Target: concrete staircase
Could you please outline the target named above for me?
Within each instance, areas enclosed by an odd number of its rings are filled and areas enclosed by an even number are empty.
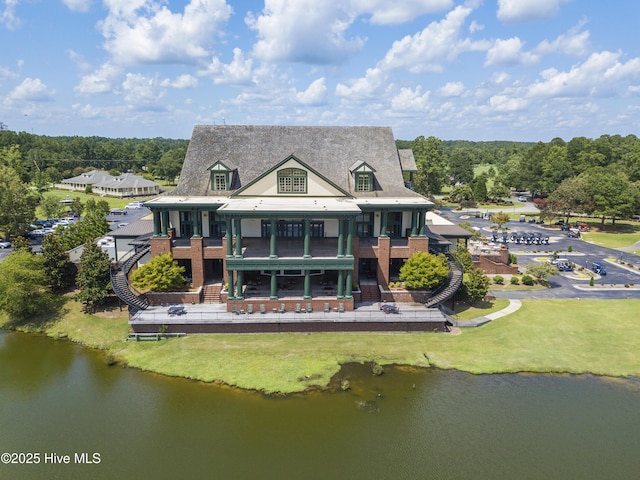
[[[380,301],[380,291],[378,286],[376,283],[370,284],[366,284],[360,283],[361,297],[361,302],[370,302],[374,303]]]
[[[216,283],[214,284],[208,284],[204,285],[203,290],[203,303],[221,303],[220,295],[220,291],[222,290],[222,283]]]

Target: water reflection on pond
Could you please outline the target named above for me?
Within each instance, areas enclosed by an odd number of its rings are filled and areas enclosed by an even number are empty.
[[[340,376],[349,379],[351,390],[276,397],[161,376],[118,367],[107,367],[101,353],[41,337],[0,332],[0,452],[53,452],[72,455],[77,452],[100,452],[100,465],[0,465],[0,478],[202,478],[320,479],[527,478],[634,479],[640,471],[640,408],[640,387],[636,381],[616,381],[587,376],[504,375],[476,376],[450,371],[386,368],[384,376],[374,377],[369,366],[348,366]]]

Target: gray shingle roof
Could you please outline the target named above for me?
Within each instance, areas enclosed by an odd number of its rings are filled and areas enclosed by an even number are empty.
[[[219,196],[221,192],[211,192],[209,169],[217,160],[229,165],[237,166],[237,181],[231,184],[233,189],[241,188],[257,178],[291,154],[346,191],[357,197],[421,197],[404,186],[399,155],[391,129],[387,127],[317,127],[295,126],[250,126],[228,125],[219,126],[197,125],[193,131],[178,185],[169,195],[174,196]],[[375,190],[371,192],[355,192],[353,177],[349,169],[358,160],[365,162],[375,169]]]

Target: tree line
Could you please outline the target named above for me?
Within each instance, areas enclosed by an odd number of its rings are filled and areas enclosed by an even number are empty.
[[[59,182],[61,179],[75,176],[92,169],[101,169],[115,174],[129,172],[165,179],[173,183],[180,172],[189,141],[184,139],[153,138],[153,139],[68,136],[59,136],[55,137],[8,130],[0,130],[0,161],[13,167],[24,182],[36,185]]]
[[[557,137],[549,142],[526,143],[522,142],[445,142],[437,138],[420,136],[411,142],[397,142],[402,149],[408,146],[413,150],[418,170],[415,180],[415,190],[422,194],[431,197],[441,194],[445,187],[454,187],[450,195],[455,201],[472,203],[507,197],[513,192],[526,191],[534,198],[543,212],[549,215],[568,216],[572,213],[592,215],[614,220],[629,217],[640,212],[640,139],[634,135],[604,135],[595,139],[576,137],[567,142]],[[480,164],[490,165],[489,170],[479,175],[474,175],[474,166]],[[487,191],[486,185],[489,178],[493,179],[493,188]]]

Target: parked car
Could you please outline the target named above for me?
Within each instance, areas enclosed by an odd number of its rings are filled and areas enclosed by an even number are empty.
[[[393,314],[398,314],[400,311],[399,307],[395,305],[384,303],[380,305],[380,310],[381,310],[386,314],[395,313]]]
[[[129,203],[125,207],[125,209],[138,209],[143,208],[144,204],[141,202],[137,201]]]
[[[0,248],[4,249],[6,248],[10,248],[11,246],[11,242],[4,240],[0,240]]]
[[[126,215],[127,213],[127,211],[123,209],[117,208],[112,208],[109,213],[111,215]]]
[[[169,316],[178,315],[182,315],[187,313],[184,306],[170,306],[167,312]]]
[[[519,196],[518,199],[518,201],[522,202],[526,202],[527,200],[528,199],[524,196]]]
[[[607,274],[606,270],[603,263],[599,262],[592,262],[591,267],[592,271],[597,274],[604,276]]]

